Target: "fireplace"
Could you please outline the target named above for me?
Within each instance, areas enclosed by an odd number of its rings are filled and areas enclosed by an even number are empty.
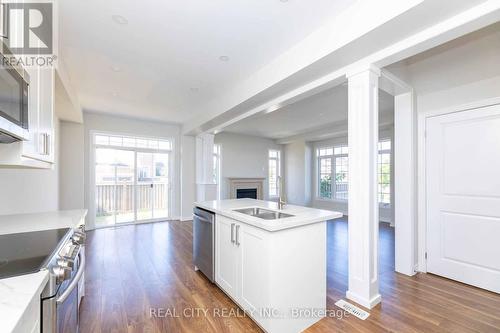
[[[248,198],[263,200],[263,191],[265,178],[228,178],[229,182],[229,196],[231,199]]]
[[[244,189],[246,188],[241,188],[236,190],[236,198],[239,199],[246,198],[257,199],[257,188],[252,188]]]

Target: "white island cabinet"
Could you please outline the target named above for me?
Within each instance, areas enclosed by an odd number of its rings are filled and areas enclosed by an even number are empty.
[[[268,220],[234,211],[238,209],[257,207],[278,211],[275,203],[249,199],[241,200],[222,200],[198,203],[197,206],[215,213],[215,283],[232,299],[263,329],[267,332],[293,333],[300,332],[324,317],[326,307],[326,221],[343,216],[340,213],[290,205],[280,212],[293,216],[272,220]]]

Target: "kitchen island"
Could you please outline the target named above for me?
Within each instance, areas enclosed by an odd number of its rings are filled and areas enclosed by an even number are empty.
[[[195,206],[214,213],[215,217],[214,250],[215,254],[215,283],[231,298],[266,332],[294,333],[302,331],[324,317],[326,308],[326,221],[341,217],[341,213],[298,206],[288,205],[279,211],[277,203],[250,199],[220,200],[196,203]]]

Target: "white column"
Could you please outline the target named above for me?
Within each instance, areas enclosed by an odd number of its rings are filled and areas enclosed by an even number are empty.
[[[197,201],[215,200],[217,197],[217,186],[214,182],[213,177],[213,159],[214,135],[205,133],[197,136],[196,139],[196,181],[197,193],[196,197]]]
[[[378,82],[381,71],[377,68],[369,66],[348,74],[348,121],[349,167],[348,227],[349,243],[349,266],[348,273],[349,277],[348,290],[345,297],[367,308],[372,308],[381,301],[378,285],[378,249],[379,219],[377,191],[378,191],[377,174],[378,142]]]
[[[417,259],[415,247],[416,221],[416,196],[417,198],[416,188],[416,116],[414,108],[414,99],[413,92],[407,92],[395,96],[394,127],[395,127],[394,142],[395,202],[394,200],[395,209],[394,213],[395,225],[395,271],[411,276],[415,274],[415,268]]]

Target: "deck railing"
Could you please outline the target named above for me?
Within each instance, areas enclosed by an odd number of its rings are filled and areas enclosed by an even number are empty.
[[[168,184],[163,183],[155,184],[139,184],[135,185],[131,182],[126,182],[115,185],[107,183],[96,184],[96,210],[97,216],[107,215],[115,211],[115,199],[116,201],[116,212],[127,212],[134,211],[134,185],[136,188],[136,194],[137,210],[149,209],[153,207],[156,209],[167,209],[168,203]]]

